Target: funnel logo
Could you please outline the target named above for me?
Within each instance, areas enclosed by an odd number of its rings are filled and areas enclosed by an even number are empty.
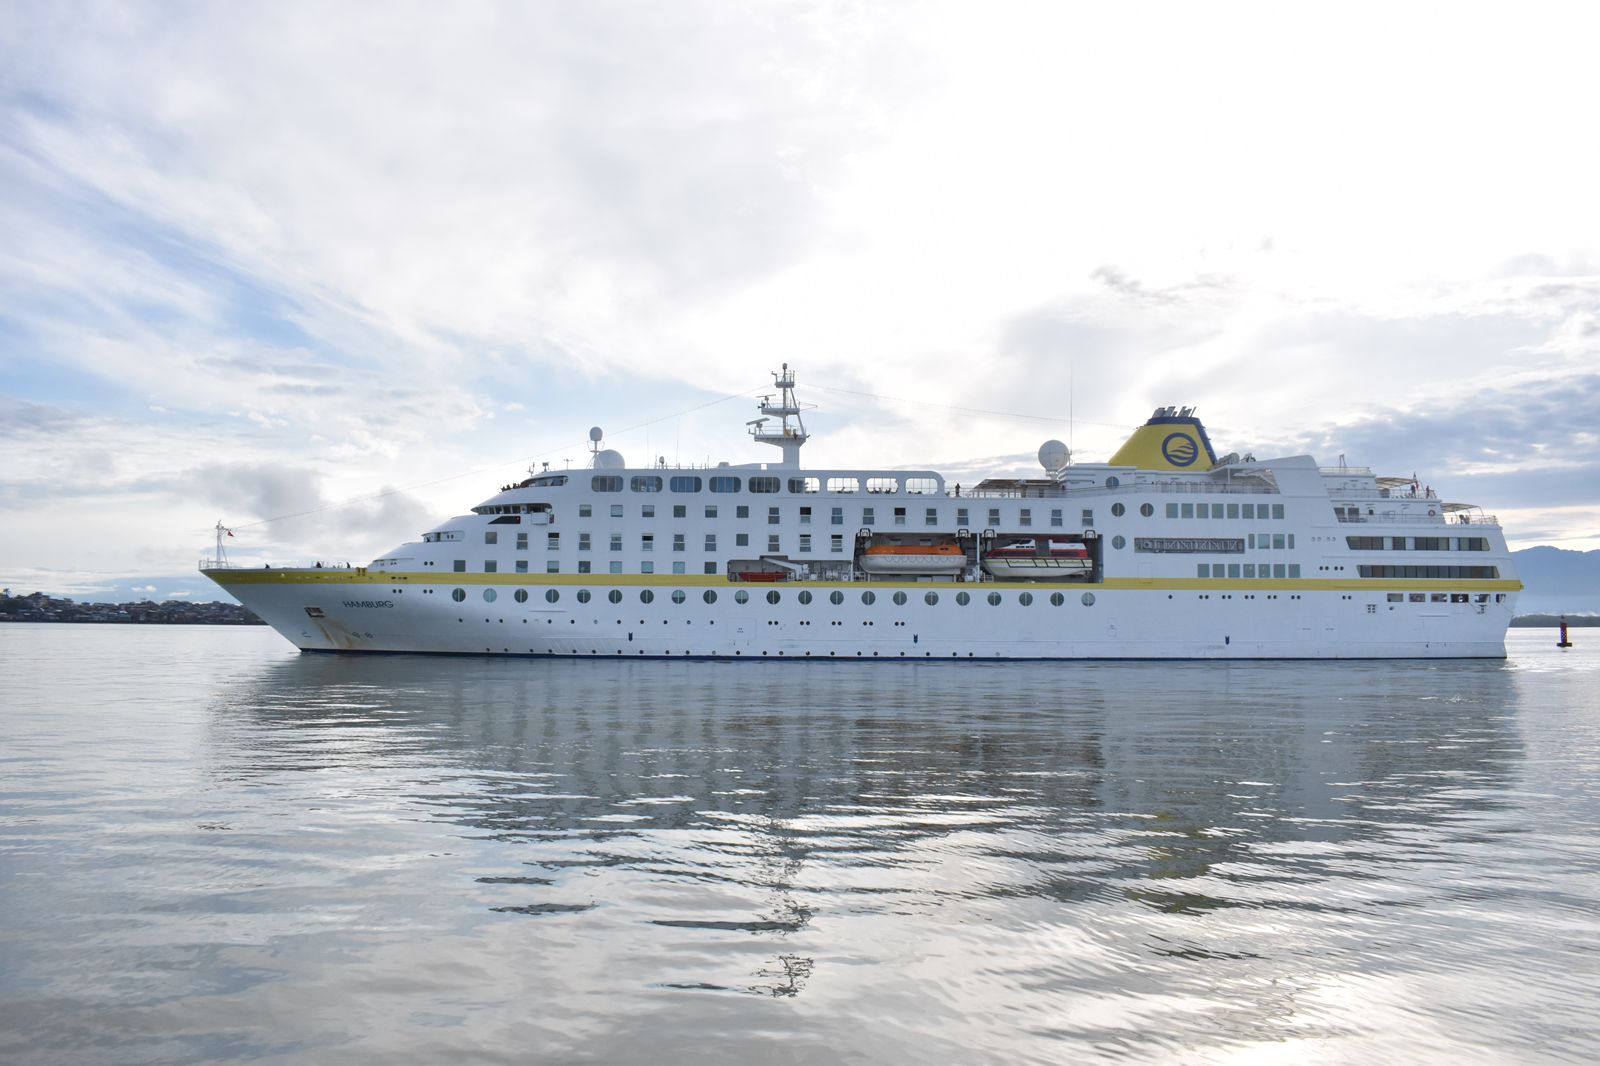
[[[1188,467],[1194,463],[1198,455],[1198,447],[1194,439],[1186,433],[1175,432],[1168,435],[1162,443],[1162,454],[1168,462],[1177,467]]]

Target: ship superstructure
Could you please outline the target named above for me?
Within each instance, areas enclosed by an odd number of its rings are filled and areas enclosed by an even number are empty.
[[[1311,457],[1218,457],[1192,408],[1159,408],[1106,463],[1076,463],[1058,440],[1040,448],[1041,478],[991,478],[964,489],[931,470],[801,469],[798,456],[807,436],[787,363],[750,427],[752,439],[781,448],[779,462],[707,467],[631,467],[594,432],[588,469],[536,473],[362,567],[240,569],[207,559],[201,570],[303,650],[586,657],[936,659],[1504,657],[1504,635],[1521,588],[1498,521],[1475,507],[1443,502],[1414,478],[1380,477],[1361,467],[1319,467]]]

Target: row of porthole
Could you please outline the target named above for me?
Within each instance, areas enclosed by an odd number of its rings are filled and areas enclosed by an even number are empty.
[[[1022,592],[1017,597],[1017,604],[1028,607],[1035,601],[1032,592]],[[872,605],[877,601],[877,594],[871,590],[860,593],[861,604]],[[560,591],[552,588],[545,591],[544,597],[547,603],[558,603],[561,597]],[[777,590],[770,590],[765,593],[766,602],[773,605],[781,602],[782,594]],[[971,602],[971,594],[962,590],[954,595],[955,603],[965,606]],[[908,601],[908,595],[901,590],[892,594],[892,603],[903,607]],[[640,603],[651,604],[656,596],[653,590],[644,589],[639,592]],[[985,598],[990,605],[997,606],[1004,601],[999,591],[990,591]],[[922,598],[927,605],[937,605],[941,598],[939,592],[929,591]],[[706,604],[715,604],[719,598],[716,590],[705,590],[701,597]],[[810,590],[803,590],[796,595],[800,604],[810,604],[815,596]],[[834,605],[843,604],[845,597],[842,591],[835,590],[829,594],[828,601]],[[579,589],[574,596],[579,603],[588,603],[592,597],[589,589]],[[1054,606],[1061,606],[1066,602],[1063,592],[1050,593],[1049,602]],[[684,590],[678,589],[671,592],[672,603],[683,604],[687,598]],[[609,603],[620,604],[624,597],[621,590],[614,589],[608,593]],[[512,596],[517,603],[525,603],[529,597],[527,589],[517,589]],[[497,589],[485,588],[482,594],[485,602],[494,602],[498,597]],[[734,593],[735,603],[749,603],[750,593],[742,589]],[[1084,592],[1079,601],[1086,606],[1094,605],[1095,597],[1092,592]],[[462,602],[466,597],[465,590],[457,587],[452,593],[453,601]]]

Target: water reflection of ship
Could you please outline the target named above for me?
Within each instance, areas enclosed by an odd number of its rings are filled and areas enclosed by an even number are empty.
[[[216,707],[219,772],[261,775],[331,767],[413,776],[420,807],[485,839],[514,846],[521,863],[559,872],[570,864],[628,866],[667,876],[720,879],[767,894],[759,913],[685,922],[782,938],[807,928],[818,867],[882,866],[882,884],[933,897],[1032,894],[1066,902],[1117,895],[1177,913],[1240,903],[1208,874],[1224,863],[1250,863],[1261,874],[1304,875],[1314,864],[1295,843],[1382,847],[1417,824],[1491,807],[1518,760],[1519,739],[1503,708],[1515,702],[1514,675],[1498,662],[1454,664],[1446,673],[1424,663],[1084,665],[913,666],[887,673],[837,664],[792,664],[779,677],[730,664],[635,662],[530,665],[513,661],[309,656],[277,664]],[[1006,863],[945,864],[937,881],[917,873],[935,856],[975,850]],[[692,848],[662,842],[685,830],[694,835]]]

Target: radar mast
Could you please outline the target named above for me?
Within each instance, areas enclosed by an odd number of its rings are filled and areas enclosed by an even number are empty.
[[[802,405],[798,403],[794,395],[795,375],[785,361],[780,372],[773,374],[775,386],[781,391],[781,399],[775,404],[770,396],[764,397],[758,407],[762,417],[750,423],[750,434],[754,440],[780,447],[783,457],[777,465],[785,468],[798,467],[799,449],[809,439],[801,417]],[[780,420],[780,426],[768,428],[766,424],[772,417]],[[803,405],[807,410],[813,405]]]

